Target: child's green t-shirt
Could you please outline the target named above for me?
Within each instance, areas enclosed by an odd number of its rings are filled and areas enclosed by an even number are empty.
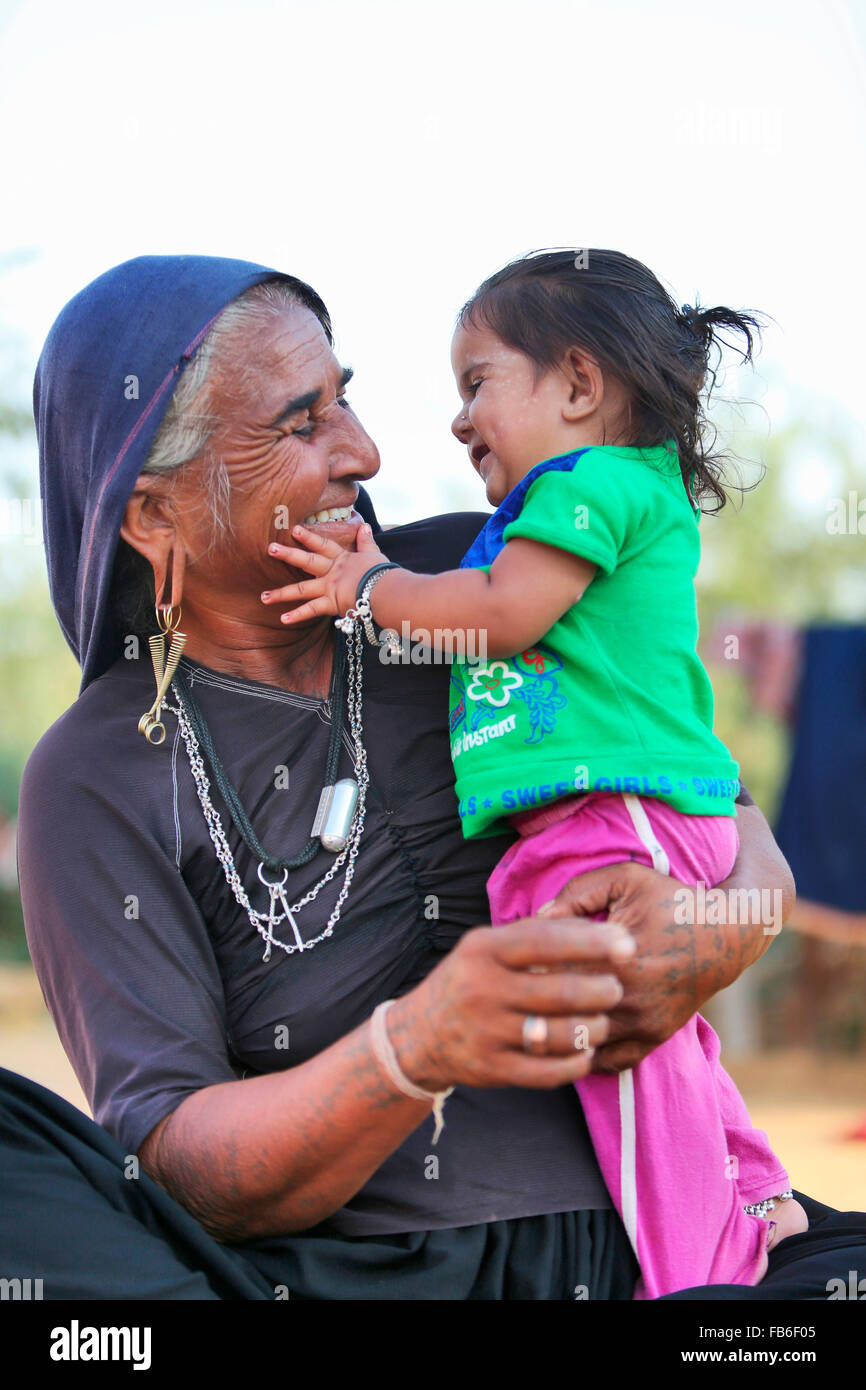
[[[514,488],[483,529],[460,566],[487,569],[510,538],[525,537],[580,555],[599,567],[582,598],[531,648],[510,659],[454,663],[451,674],[450,732],[462,824],[467,838],[503,833],[509,816],[579,792],[610,791],[660,797],[682,813],[735,816],[739,768],[713,730],[713,694],[709,678],[697,654],[698,622],[694,580],[700,558],[699,512],[685,487],[673,444],[647,448],[595,446],[539,464]],[[542,564],[536,582],[545,583]]]

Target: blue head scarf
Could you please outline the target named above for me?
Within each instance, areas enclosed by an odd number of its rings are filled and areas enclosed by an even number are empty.
[[[82,669],[81,691],[122,655],[122,640],[111,615],[109,597],[120,526],[129,499],[180,376],[217,316],[231,301],[258,283],[275,278],[294,279],[270,268],[240,260],[194,256],[143,256],[122,264],[100,276],[70,301],[53,324],[39,360],[34,385],[34,409],[39,447],[44,540],[51,598],[60,626]],[[376,525],[369,502],[362,490],[355,508]]]

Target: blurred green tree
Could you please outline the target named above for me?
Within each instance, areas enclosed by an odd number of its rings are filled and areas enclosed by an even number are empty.
[[[31,410],[23,395],[20,344],[7,331],[0,340],[3,368],[0,378],[0,703],[4,716],[0,726],[0,825],[9,826],[16,818],[20,777],[28,755],[43,733],[75,698],[79,682],[77,665],[59,630],[48,597],[41,537],[41,515],[35,435]],[[13,867],[5,858],[0,883],[0,958],[25,959],[27,953]],[[0,272],[27,256],[0,257]]]
[[[775,430],[769,438],[742,429],[736,417],[721,415],[719,432],[741,464],[731,471],[748,491],[734,497],[717,516],[705,516],[701,521],[702,561],[698,579],[699,609],[704,638],[743,621],[768,620],[794,625],[866,621],[866,538],[856,530],[837,535],[830,519],[862,480],[848,422],[835,422],[818,406],[813,413]],[[742,778],[771,821],[777,809],[789,754],[789,731],[782,720],[755,709],[736,661],[713,660],[704,639],[701,650],[713,680],[716,699],[716,731],[741,763]]]

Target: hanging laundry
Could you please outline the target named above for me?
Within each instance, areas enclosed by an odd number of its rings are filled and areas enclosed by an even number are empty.
[[[803,634],[803,663],[797,696],[790,770],[774,834],[793,871],[799,897],[852,913],[866,913],[866,627],[837,625],[806,628]]]
[[[802,629],[782,622],[745,620],[734,614],[717,620],[708,642],[706,654],[709,659],[720,664],[733,662],[746,681],[752,703],[756,709],[790,722],[794,714],[794,707],[802,660]]]

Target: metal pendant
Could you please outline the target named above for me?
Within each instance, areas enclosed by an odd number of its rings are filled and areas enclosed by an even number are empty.
[[[305,944],[285,893],[285,885],[289,872],[284,868],[281,881],[269,881],[263,874],[264,865],[259,863],[258,874],[260,880],[268,890],[270,900],[266,931],[264,937],[266,944],[263,960],[267,962],[270,958],[272,945],[277,941],[273,934],[273,929],[278,920],[277,903],[281,904],[285,915],[292,929],[297,948],[303,951]]]
[[[341,853],[347,845],[359,797],[359,785],[354,779],[346,778],[323,788],[311,832],[312,837],[319,837],[323,848],[334,854]]]

